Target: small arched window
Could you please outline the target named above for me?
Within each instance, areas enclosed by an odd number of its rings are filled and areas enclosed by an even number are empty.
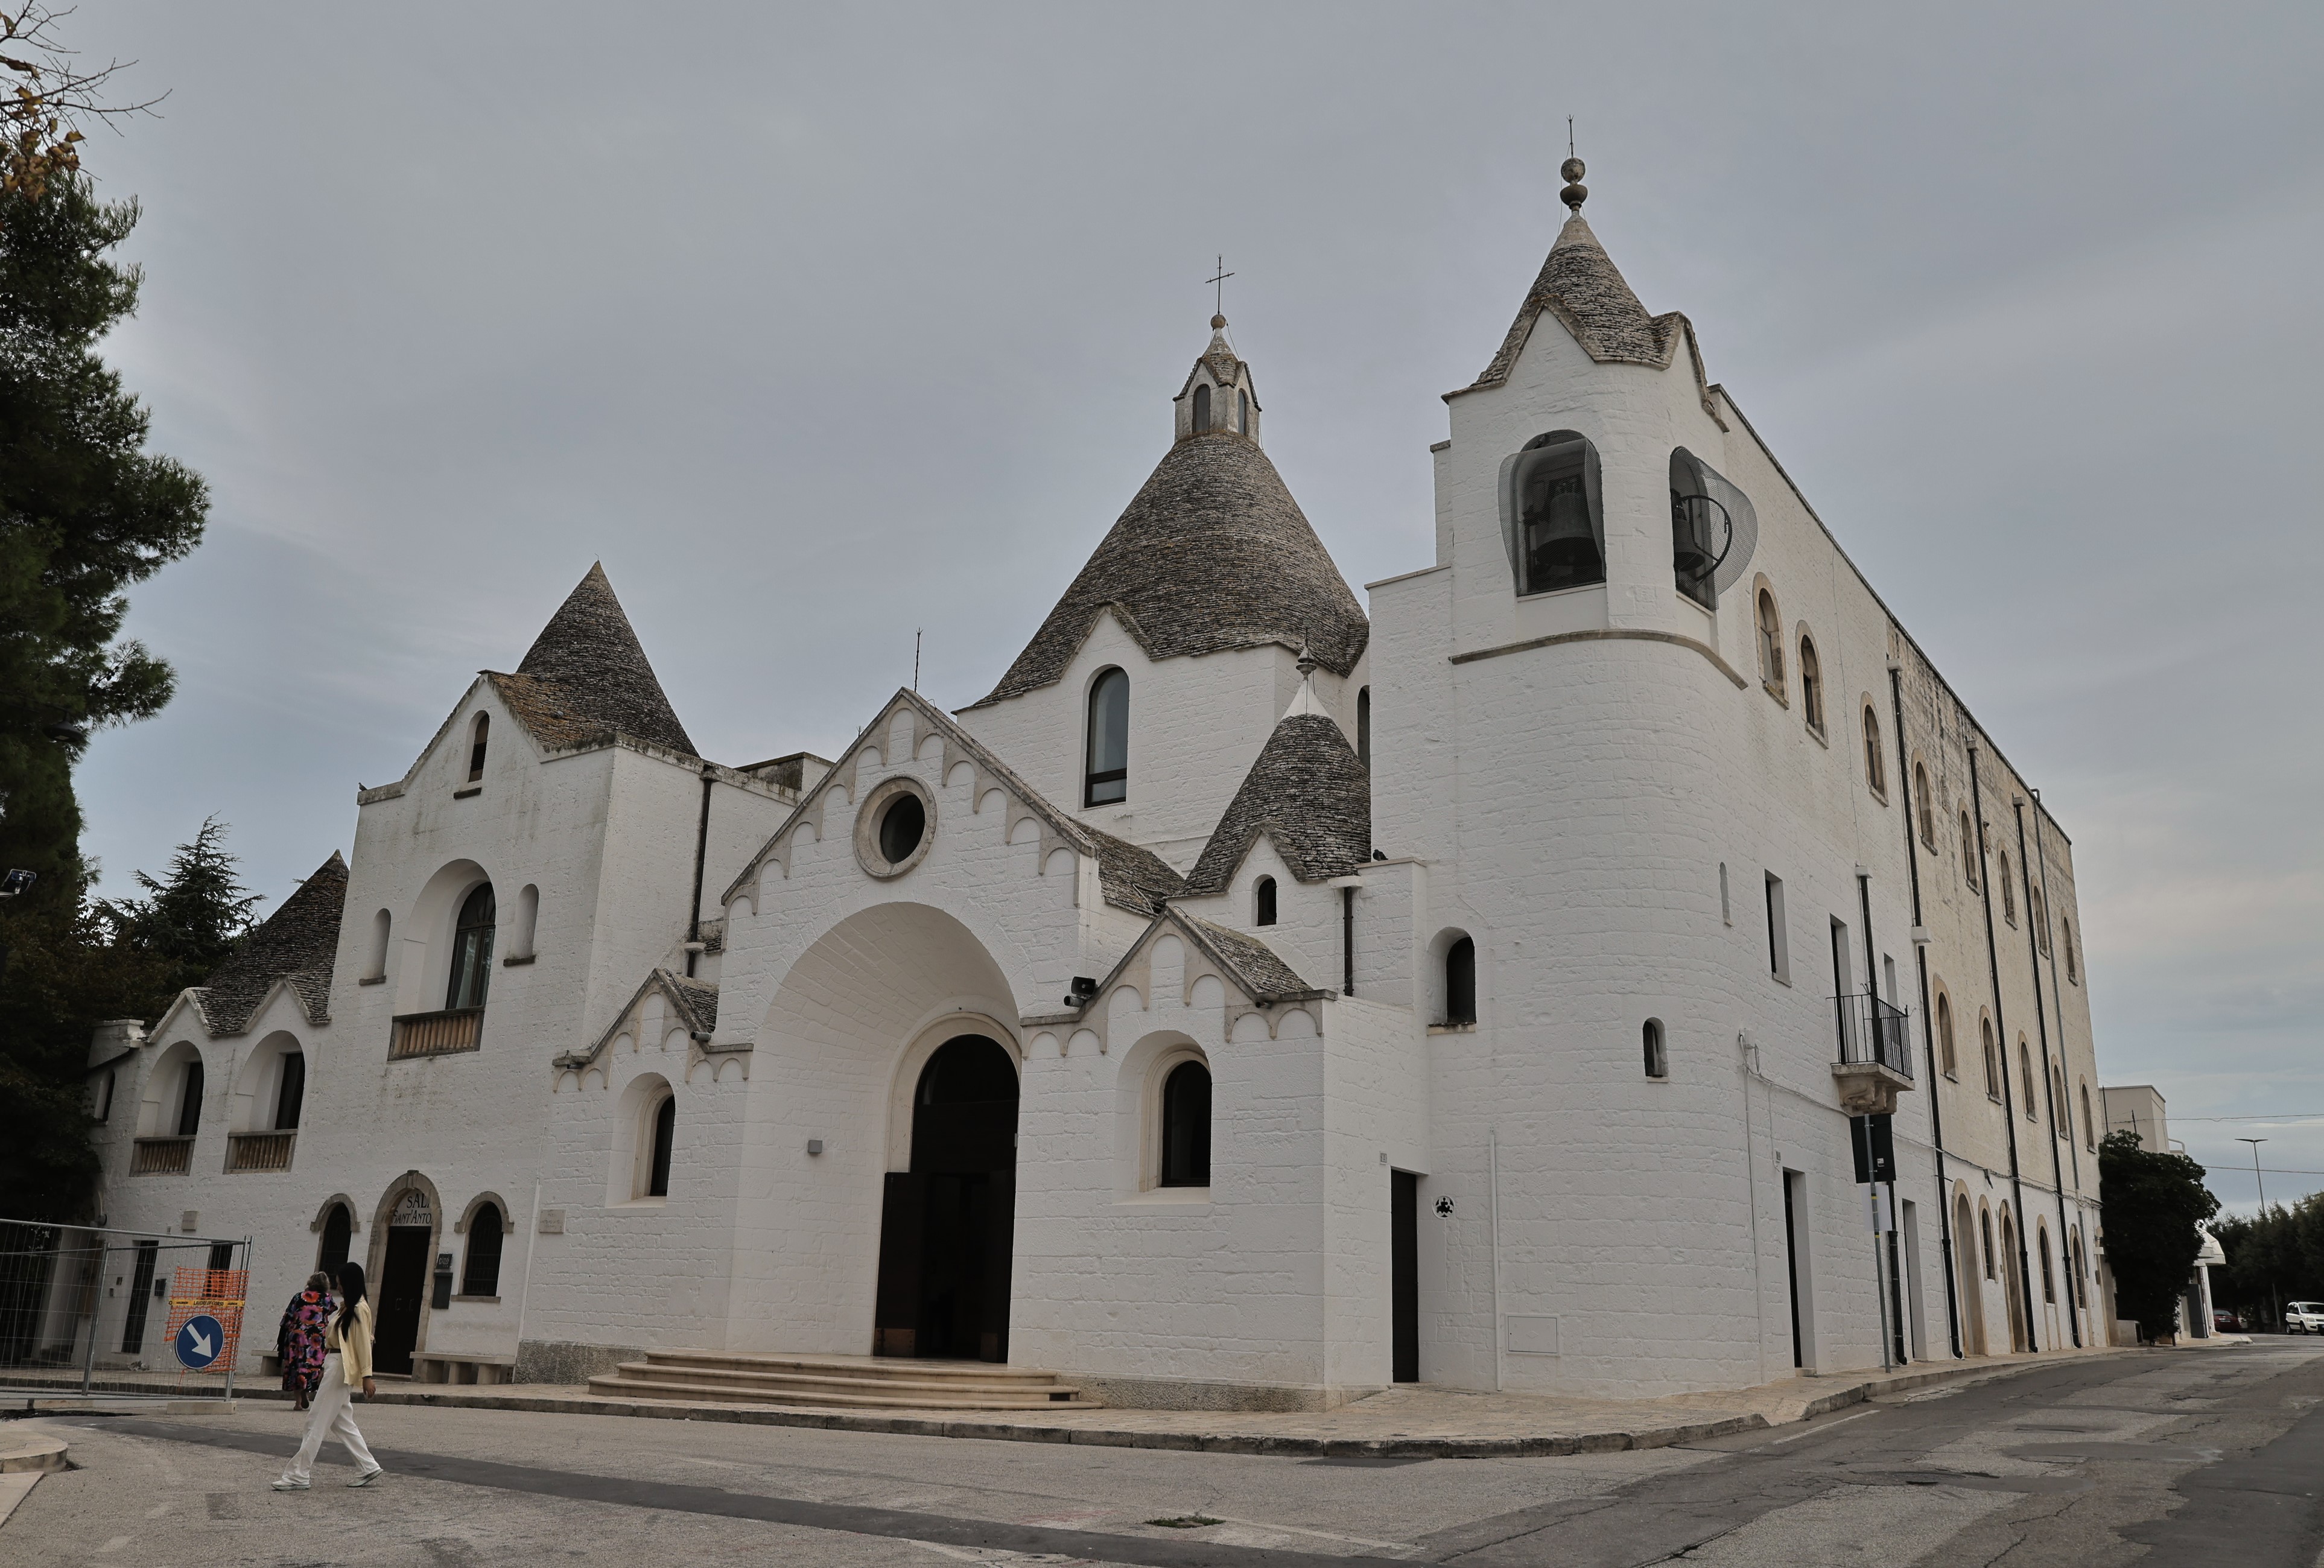
[[[1602,512],[1598,456],[1593,446],[1576,431],[1560,430],[1534,438],[1506,467],[1504,511],[1512,526],[1521,595],[1536,595],[1605,582]]]
[[[665,1093],[654,1108],[651,1124],[651,1140],[644,1196],[666,1197],[669,1191],[675,1126],[675,1095]]]
[[[1963,809],[1960,815],[1960,825],[1962,865],[1966,882],[1971,891],[1979,890],[1978,861],[1977,840],[1971,818],[1967,809]]]
[[[1237,391],[1236,432],[1248,435],[1250,404],[1247,392]]]
[[[1762,678],[1766,687],[1780,695],[1784,686],[1783,641],[1777,609],[1771,593],[1763,587],[1757,595],[1757,615]]]
[[[1170,1069],[1162,1090],[1159,1184],[1163,1186],[1207,1187],[1210,1184],[1212,1077],[1205,1064],[1189,1059]]]
[[[1254,924],[1259,926],[1272,926],[1277,922],[1277,888],[1276,880],[1271,877],[1261,877],[1257,881],[1254,890]]]
[[[1642,1027],[1643,1060],[1645,1075],[1652,1079],[1665,1079],[1669,1075],[1664,1028],[1660,1020],[1649,1018]]]
[[[1122,802],[1126,798],[1130,684],[1126,673],[1117,668],[1104,670],[1093,684],[1088,702],[1084,804],[1088,807]]]
[[[1877,711],[1868,702],[1862,710],[1862,722],[1867,785],[1875,795],[1886,798],[1885,770],[1881,752],[1879,724]]]
[[[1980,1207],[1979,1213],[1984,1276],[1988,1280],[1998,1278],[1990,1210]]]
[[[273,1122],[274,1130],[293,1130],[299,1127],[302,1110],[305,1073],[303,1051],[290,1050],[283,1053],[280,1065],[280,1078]]]
[[[2080,1106],[2085,1142],[2089,1148],[2095,1150],[2097,1144],[2096,1124],[2093,1118],[2091,1102],[2088,1084],[2086,1081],[2079,1086]]]
[[[1462,935],[1446,948],[1443,964],[1444,1023],[1449,1026],[1472,1025],[1477,1021],[1475,945],[1471,938]]]
[[[2051,1086],[2055,1108],[2053,1131],[2058,1138],[2070,1141],[2071,1104],[2067,1092],[2065,1078],[2061,1065],[2052,1068]]]
[[[1958,1079],[1952,1014],[1948,996],[1941,992],[1937,997],[1936,1007],[1941,1067],[1946,1077]]]
[[[540,893],[536,884],[526,884],[519,891],[513,936],[516,951],[512,957],[531,957],[535,952]]]
[[[2062,919],[2060,923],[2061,942],[2063,951],[2067,978],[2070,982],[2079,983],[2077,965],[2070,923]]]
[[[182,1071],[179,1112],[176,1128],[177,1137],[197,1136],[201,1115],[204,1093],[204,1066],[199,1056],[189,1056]]]
[[[480,713],[475,717],[472,727],[470,756],[466,781],[473,783],[482,779],[487,750],[489,719],[487,715]]]
[[[382,908],[374,913],[372,923],[371,936],[364,977],[369,979],[384,978],[392,922],[390,911]]]
[[[1932,853],[1936,850],[1933,813],[1928,773],[1924,765],[1916,761],[1914,769],[1913,785],[1919,831],[1923,845]]]
[[[1997,1103],[2002,1101],[2003,1093],[2000,1075],[1999,1051],[1989,1019],[1980,1019],[1980,1028],[1986,1092],[1989,1099]]]
[[[446,1004],[447,1010],[484,1008],[488,994],[496,918],[496,905],[492,886],[485,882],[471,891],[462,904],[456,927]]]
[[[349,1256],[353,1226],[352,1213],[344,1204],[334,1204],[325,1219],[317,1267],[335,1277]]]
[[[1998,853],[1999,881],[2005,919],[2014,926],[2017,920],[2014,884],[2011,879],[2009,862],[2006,851]]]
[[[2020,1083],[2024,1104],[2023,1115],[2029,1121],[2035,1120],[2035,1111],[2030,1055],[2026,1040],[2022,1036],[2019,1043],[2020,1056]]]
[[[498,1295],[498,1279],[503,1241],[503,1218],[497,1205],[487,1202],[476,1207],[467,1222],[467,1242],[460,1294],[472,1296],[493,1296]]]
[[[1212,392],[1208,383],[1200,383],[1194,388],[1194,396],[1192,427],[1196,433],[1206,432],[1212,429]]]
[[[1371,733],[1372,724],[1371,695],[1370,686],[1360,688],[1357,699],[1357,750],[1360,761],[1369,770],[1371,759]]]
[[[1823,685],[1819,657],[1812,639],[1803,634],[1799,640],[1799,663],[1802,678],[1803,711],[1807,726],[1820,734],[1826,729]]]

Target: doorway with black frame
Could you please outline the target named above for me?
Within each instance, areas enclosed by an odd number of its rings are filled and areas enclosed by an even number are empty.
[[[1004,1046],[984,1035],[964,1034],[945,1041],[922,1069],[913,1094],[909,1169],[886,1175],[875,1306],[874,1354],[1007,1361],[1019,1080],[1015,1061]]]

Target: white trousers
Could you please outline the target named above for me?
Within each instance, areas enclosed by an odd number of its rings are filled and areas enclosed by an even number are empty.
[[[335,1351],[327,1356],[319,1385],[311,1403],[303,1441],[283,1478],[301,1481],[311,1480],[311,1468],[327,1437],[337,1436],[361,1472],[379,1468],[353,1418],[351,1407],[354,1391],[344,1379],[342,1355]]]

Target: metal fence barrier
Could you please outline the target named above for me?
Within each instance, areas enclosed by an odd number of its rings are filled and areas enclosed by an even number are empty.
[[[264,1354],[272,1351],[273,1313],[245,1322],[251,1241],[0,1219],[0,1397],[69,1392],[230,1399],[246,1331],[261,1334]]]

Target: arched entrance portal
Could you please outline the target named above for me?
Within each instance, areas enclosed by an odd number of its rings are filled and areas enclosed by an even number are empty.
[[[875,1353],[1005,1361],[1007,1358],[1019,1080],[1014,1061],[1004,1046],[984,1035],[964,1034],[948,1040],[927,1061],[912,1096],[909,1169],[885,1176],[875,1321]]]

